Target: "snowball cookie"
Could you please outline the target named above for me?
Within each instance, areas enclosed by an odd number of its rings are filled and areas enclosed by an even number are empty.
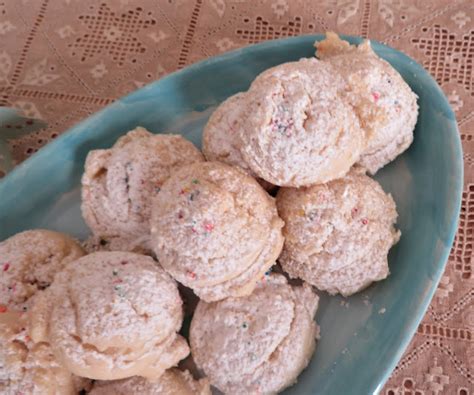
[[[239,149],[245,161],[255,174],[269,182],[281,186],[300,186],[325,182],[343,176],[358,159],[365,144],[365,135],[351,106],[343,100],[340,93],[345,87],[345,81],[334,72],[330,64],[313,59],[303,59],[297,62],[286,63],[272,68],[259,75],[252,84],[248,92],[249,110],[244,122],[244,126],[238,129]]]
[[[34,344],[28,336],[26,329],[26,321],[23,314],[16,312],[0,313],[0,393],[5,394],[56,395],[56,394],[67,395],[77,394],[80,389],[85,388],[86,380],[75,377],[67,370],[58,363],[51,349],[47,343]]]
[[[244,160],[240,154],[237,133],[238,129],[242,127],[244,118],[247,111],[247,102],[245,93],[241,92],[230,97],[219,105],[212,114],[204,129],[202,138],[203,152],[207,160],[212,161],[217,161],[240,167],[253,177],[257,177]],[[275,189],[274,185],[262,179],[258,179],[258,181],[266,191],[271,191]]]
[[[394,228],[397,217],[396,206],[390,194],[386,194],[378,183],[357,169],[352,171],[344,178],[325,184],[297,189],[289,188],[282,188],[277,195],[277,203],[279,212],[285,222],[284,232],[285,238],[285,245],[279,261],[284,271],[294,278],[300,278],[313,285],[332,294],[338,293],[347,296],[359,291],[366,287],[374,281],[382,280],[388,276],[389,272],[387,257],[389,249],[398,242],[401,233]]]
[[[129,250],[133,250],[142,244],[146,243],[149,233],[149,222],[151,201],[160,189],[163,183],[177,167],[204,159],[199,150],[190,142],[178,135],[152,134],[143,128],[139,127],[119,138],[112,148],[92,151],[88,154],[85,165],[85,171],[82,178],[82,212],[84,219],[94,234],[106,240],[113,239],[118,237],[126,240],[120,244]]]
[[[297,377],[309,362],[315,348],[316,339],[319,333],[314,318],[318,303],[318,297],[307,283],[303,286],[290,286],[283,275],[271,274],[265,276],[251,295],[240,298],[230,298],[214,303],[199,302],[190,327],[190,341],[192,354],[197,365],[210,379],[211,384],[226,394],[259,393],[269,394],[281,391],[295,382]]]
[[[240,169],[218,162],[203,162],[185,166],[178,170],[164,183],[160,192],[153,203],[151,225],[151,245],[160,263],[168,273],[178,281],[190,288],[204,301],[215,301],[230,296],[241,296],[251,293],[257,282],[273,264],[281,251],[283,240],[282,233],[283,222],[278,216],[274,199],[268,195],[256,181]]]
[[[58,274],[50,287],[34,298],[29,315],[30,335],[35,342],[48,341],[57,357],[65,367],[78,376],[102,380],[120,379],[136,375],[156,379],[167,369],[175,365],[189,354],[189,349],[184,339],[176,333],[181,327],[183,315],[182,306],[176,283],[149,257],[127,252],[97,252],[81,258]]]
[[[0,312],[9,309],[13,310],[26,311],[29,299],[39,290],[46,288],[52,283],[55,274],[71,262],[84,255],[84,252],[78,243],[67,235],[47,230],[29,230],[15,235],[0,243]]]
[[[167,370],[156,382],[151,382],[142,377],[134,377],[126,379],[113,381],[103,381],[95,383],[90,395],[130,395],[134,394],[147,395],[211,395],[209,381],[205,378],[196,381],[188,371],[182,371],[174,368]]]
[[[326,39],[316,44],[318,57],[333,65],[346,80],[350,88],[348,98],[358,114],[362,127],[366,130],[368,137],[368,143],[359,161],[361,165],[365,167],[373,174],[379,169],[394,159],[409,147],[413,140],[413,132],[417,119],[418,113],[417,96],[394,68],[387,62],[378,57],[372,49],[369,40],[356,47],[341,39],[334,33],[328,33]]]

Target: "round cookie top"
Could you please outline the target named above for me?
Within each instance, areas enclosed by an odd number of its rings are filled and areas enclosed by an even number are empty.
[[[318,58],[330,63],[345,79],[349,87],[346,97],[354,107],[363,128],[367,133],[368,143],[358,163],[367,168],[373,174],[408,148],[413,140],[413,131],[417,120],[418,112],[417,97],[400,75],[390,64],[377,56],[373,50],[368,40],[358,46],[353,46],[341,39],[334,33],[328,33],[326,39],[316,44]]]
[[[183,371],[173,368],[166,371],[157,381],[151,382],[144,378],[135,376],[131,378],[121,380],[96,382],[91,392],[88,393],[91,395],[107,395],[111,394],[118,395],[129,395],[133,394],[150,395],[211,395],[210,385],[206,378],[195,380],[188,371]]]
[[[77,242],[65,234],[46,230],[29,230],[15,235],[0,243],[0,309],[26,310],[28,301],[37,291],[48,287],[52,282],[56,273],[63,269],[66,265],[84,255],[84,252]]]
[[[49,341],[58,358],[65,363],[71,371],[92,378],[104,379],[128,377],[137,373],[133,369],[134,360],[141,360],[151,353],[158,354],[157,346],[161,354],[176,338],[176,333],[181,326],[183,316],[181,299],[175,281],[149,257],[127,252],[97,252],[81,258],[58,274],[50,288],[36,297],[30,311],[31,335],[35,341]],[[95,364],[101,367],[94,371]]]
[[[254,80],[247,94],[249,102],[244,124],[238,131],[240,143],[239,148],[245,161],[255,174],[267,181],[280,186],[299,186],[325,182],[343,176],[358,159],[365,144],[365,135],[351,106],[341,97],[341,93],[346,87],[344,80],[335,72],[330,64],[313,59],[303,59],[297,62],[285,63],[265,71]]]
[[[107,238],[119,236],[125,238],[136,240],[149,234],[149,220],[151,208],[151,200],[156,196],[164,182],[176,168],[186,164],[204,160],[203,156],[193,144],[179,135],[160,134],[154,135],[143,128],[139,127],[119,138],[112,148],[104,150],[94,150],[89,153],[86,160],[85,170],[82,180],[82,210],[84,219],[95,235]]]
[[[387,252],[398,240],[401,233],[394,228],[397,216],[395,204],[391,196],[385,193],[377,182],[364,174],[360,169],[354,169],[345,177],[326,184],[297,189],[291,188],[282,188],[277,195],[277,204],[279,212],[285,222],[284,232],[285,240],[284,248],[279,260],[284,270],[292,276],[301,278],[319,289],[327,291],[332,294],[339,293],[346,296],[361,290],[374,281],[385,278],[388,274]]]
[[[62,394],[69,395],[77,394],[76,380],[71,373],[57,362],[51,349],[47,343],[34,344],[27,335],[25,317],[21,313],[15,312],[0,313],[0,392],[4,394],[15,394],[50,395]]]
[[[204,129],[202,138],[203,152],[208,161],[219,161],[234,166],[238,166],[253,176],[253,173],[247,165],[241,155],[238,147],[237,130],[242,127],[243,117],[246,111],[246,94],[242,92],[234,95],[222,102],[212,114]]]
[[[230,298],[214,303],[199,302],[191,324],[190,335],[191,348],[195,362],[209,377],[212,384],[225,393],[237,393],[244,390],[248,393],[271,393],[280,391],[293,382],[308,362],[314,350],[316,326],[313,320],[317,305],[318,298],[311,290],[309,286],[301,287],[291,287],[282,275],[266,275],[251,295],[241,298]],[[279,377],[274,377],[274,371],[283,372]],[[289,364],[284,361],[291,360]]]
[[[274,228],[281,228],[282,223],[277,214],[274,201],[255,180],[240,169],[217,162],[203,162],[183,167],[174,173],[164,184],[154,203],[152,211],[152,246],[162,266],[177,280],[190,287],[212,286],[237,277],[252,265],[265,248],[269,235]]]

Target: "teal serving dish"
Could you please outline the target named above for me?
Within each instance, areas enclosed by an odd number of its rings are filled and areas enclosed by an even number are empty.
[[[345,299],[322,294],[320,307],[316,317],[321,329],[321,338],[312,360],[295,385],[285,392],[289,394],[366,394],[378,392],[386,382],[412,337],[428,306],[443,272],[456,230],[461,201],[463,178],[462,150],[454,114],[440,88],[428,73],[412,59],[389,47],[373,42],[373,49],[396,68],[419,97],[420,112],[413,144],[406,152],[379,172],[375,177],[395,199],[399,213],[398,226],[402,232],[401,241],[391,250],[389,258],[391,274],[387,280],[377,283],[358,295]],[[230,95],[247,89],[258,73],[274,65],[314,55],[313,43],[324,36],[303,36],[288,39],[272,41],[244,48],[195,64],[151,84],[119,100],[75,126],[16,168],[0,182],[0,240],[29,228],[45,228],[66,232],[83,239],[89,232],[80,215],[80,179],[88,150],[110,147],[119,136],[139,125],[157,133],[179,132],[200,147],[202,127],[216,106]],[[360,43],[360,38],[344,37],[353,43]]]

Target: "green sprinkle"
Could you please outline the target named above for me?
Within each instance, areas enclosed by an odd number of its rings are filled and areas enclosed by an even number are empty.
[[[193,179],[192,182],[194,184],[199,184],[199,180],[197,179]]]

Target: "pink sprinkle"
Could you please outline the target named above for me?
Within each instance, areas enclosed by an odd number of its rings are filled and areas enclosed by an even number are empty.
[[[204,224],[204,228],[207,232],[211,232],[214,228],[214,224],[207,222]]]
[[[363,225],[367,225],[368,224],[368,220],[365,218],[361,220],[361,221]]]
[[[5,265],[4,263],[3,270],[5,272],[10,268],[10,264],[9,263],[6,263]]]
[[[377,102],[378,101],[380,97],[380,93],[376,92],[372,92],[372,96],[374,100],[374,102]]]
[[[354,218],[358,212],[358,208],[354,207],[351,211],[351,216]]]
[[[187,275],[190,279],[194,280],[196,278],[196,274],[195,273],[191,271],[187,271]]]

